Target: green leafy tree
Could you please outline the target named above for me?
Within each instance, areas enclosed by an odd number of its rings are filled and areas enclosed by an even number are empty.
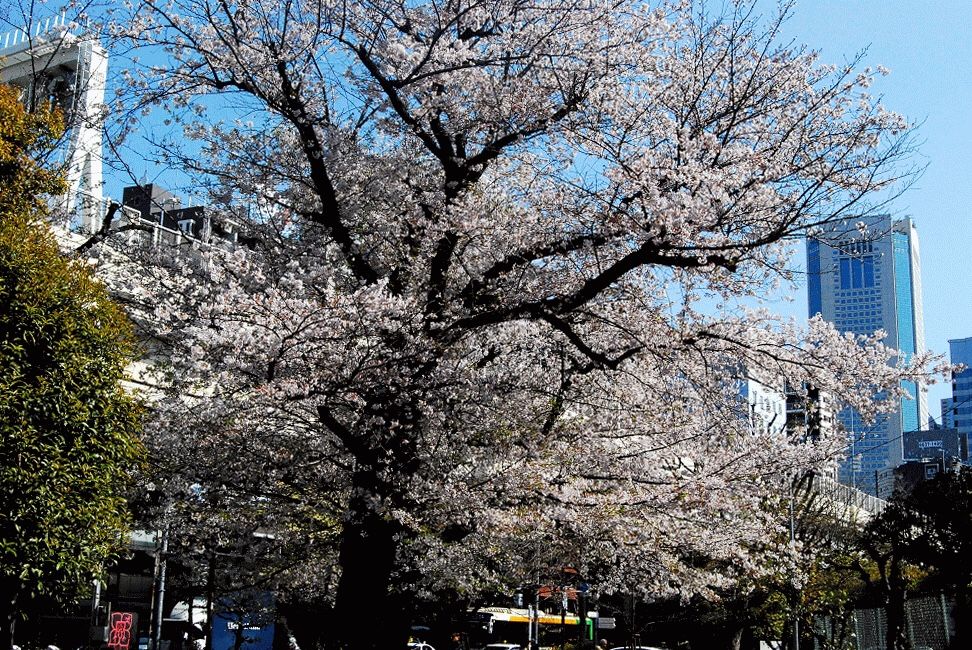
[[[972,607],[972,505],[972,468],[962,467],[957,470],[939,473],[933,480],[920,482],[909,492],[896,495],[892,502],[899,506],[886,513],[886,517],[894,519],[893,524],[897,525],[899,535],[910,540],[905,549],[905,557],[913,565],[927,568],[931,573],[928,583],[932,587],[948,591],[955,595],[961,612],[956,618],[958,637],[952,647],[969,647],[972,631],[968,622]],[[902,527],[911,525],[911,532],[904,531]]]
[[[0,85],[0,431],[0,616],[3,622],[0,647],[10,648],[14,624],[36,598],[71,598],[87,585],[101,567],[123,548],[128,520],[123,488],[142,455],[138,402],[122,388],[123,372],[134,351],[130,325],[83,263],[64,258],[48,225],[47,198],[64,190],[57,171],[44,168],[43,158],[50,153],[60,133],[59,116],[50,111],[27,112],[19,102],[17,90]]]
[[[928,568],[935,566],[941,569],[950,567],[945,558],[950,558],[952,551],[940,552],[941,542],[949,538],[956,519],[960,518],[960,503],[948,500],[954,478],[941,477],[933,481],[919,483],[913,490],[896,492],[883,512],[869,523],[859,541],[861,549],[872,562],[870,585],[884,603],[887,618],[886,647],[893,650],[906,650],[911,647],[907,632],[905,606],[909,594],[928,581]],[[964,517],[969,517],[967,496]],[[954,508],[956,513],[941,514]],[[957,576],[969,573],[958,571]]]
[[[940,473],[932,480],[920,483],[903,499],[916,513],[922,532],[912,547],[912,561],[934,567],[940,575],[939,582],[957,589],[967,589],[972,582],[972,483],[972,468],[962,467],[955,471]]]

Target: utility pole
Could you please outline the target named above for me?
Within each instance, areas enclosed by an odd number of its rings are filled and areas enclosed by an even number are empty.
[[[153,597],[153,606],[151,626],[151,634],[152,650],[161,650],[161,635],[162,621],[164,614],[164,597],[166,586],[168,532],[167,527],[159,530],[159,543],[157,548],[156,565],[156,579]]]
[[[579,632],[578,638],[581,645],[587,639],[586,628],[587,619],[586,616],[587,601],[586,594],[587,594],[586,583],[582,583],[578,586],[577,593],[577,612]]]
[[[214,622],[215,609],[214,605],[216,586],[216,551],[211,551],[207,573],[207,596],[206,611],[207,615],[206,628],[207,633],[204,650],[213,650],[213,635],[215,627]]]
[[[527,642],[527,650],[533,650],[534,646],[533,633],[533,622],[534,612],[533,603],[528,601],[527,605],[528,617],[528,622],[527,631],[528,635]]]
[[[858,462],[856,450],[856,436],[854,422],[854,412],[852,408],[850,411],[850,426],[851,448],[851,457],[850,468],[852,487],[856,489],[857,487],[857,464]]]
[[[534,644],[534,650],[539,650],[540,646],[539,633],[539,620],[540,616],[539,611],[539,597],[540,593],[539,582],[539,575],[538,578],[538,584],[537,589],[534,590],[534,619],[533,623],[534,627],[534,634],[533,638]]]
[[[790,540],[791,546],[795,545],[795,482],[791,477],[790,481],[789,518]],[[793,623],[793,650],[800,650],[800,634],[799,593],[798,591],[795,603],[795,613]]]

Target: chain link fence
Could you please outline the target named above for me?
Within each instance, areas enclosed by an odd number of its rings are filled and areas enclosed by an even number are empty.
[[[816,641],[814,645],[815,650],[887,650],[886,644],[887,618],[884,608],[856,609],[849,619],[844,620],[828,617],[819,618],[814,627]],[[909,600],[906,604],[905,614],[907,634],[914,650],[948,650],[954,638],[954,601],[940,594],[917,597]]]

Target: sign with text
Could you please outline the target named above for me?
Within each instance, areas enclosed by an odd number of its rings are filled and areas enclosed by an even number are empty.
[[[112,612],[109,618],[107,646],[111,650],[132,650],[132,644],[134,636],[137,631],[137,614],[130,612]]]
[[[963,460],[968,452],[962,443],[963,436],[954,429],[940,429],[936,430],[929,430],[911,431],[903,433],[903,460],[920,460],[928,458],[941,458],[943,454],[948,458],[955,458]]]

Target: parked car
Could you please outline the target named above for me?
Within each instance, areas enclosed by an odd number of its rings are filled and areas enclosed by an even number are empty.
[[[486,645],[483,650],[523,650],[519,644],[507,643],[492,643]]]

